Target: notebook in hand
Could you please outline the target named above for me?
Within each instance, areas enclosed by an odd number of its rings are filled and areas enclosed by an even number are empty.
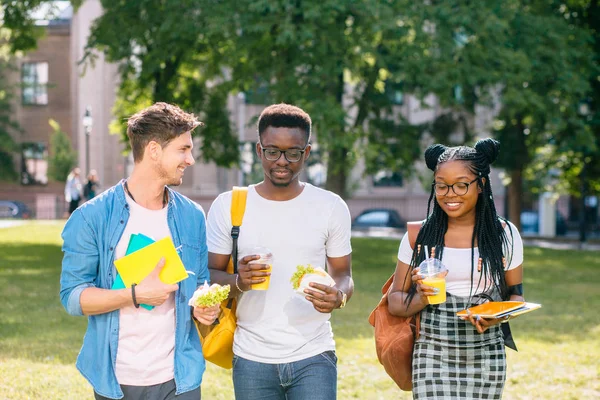
[[[146,246],[141,249],[114,261],[115,266],[121,277],[126,287],[130,287],[134,283],[138,284],[152,272],[162,257],[165,257],[165,264],[159,275],[162,282],[169,284],[175,284],[188,277],[187,273],[184,266],[170,237],[166,237]]]
[[[126,253],[128,255],[150,244],[154,243],[154,240],[151,238],[142,234],[131,234]],[[121,289],[126,287],[119,273],[116,274],[115,280],[111,288],[112,290]],[[155,307],[150,305],[144,304],[140,304],[144,309],[151,310]]]
[[[508,316],[515,316],[527,313],[536,309],[541,308],[541,304],[516,301],[504,301],[502,302],[489,302],[469,308],[470,313],[473,314],[478,315],[484,318],[502,318]],[[468,317],[467,309],[457,312],[457,316],[462,317]]]

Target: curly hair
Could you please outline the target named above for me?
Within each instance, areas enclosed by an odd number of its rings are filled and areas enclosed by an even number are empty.
[[[263,110],[257,122],[259,138],[260,139],[265,131],[269,126],[277,128],[281,127],[290,128],[298,128],[302,130],[306,137],[306,143],[309,143],[311,135],[311,128],[312,122],[310,116],[303,110],[299,107],[283,103],[270,105]]]

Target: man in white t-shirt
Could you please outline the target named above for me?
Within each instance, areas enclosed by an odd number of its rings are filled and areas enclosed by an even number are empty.
[[[93,387],[95,399],[158,400],[200,400],[200,386],[205,366],[199,337],[193,326],[192,317],[206,325],[213,324],[220,306],[190,309],[188,302],[197,288],[209,279],[204,212],[199,205],[167,186],[180,186],[186,168],[194,164],[192,132],[200,123],[194,116],[171,104],[156,103],[129,118],[127,131],[135,163],[131,176],[82,205],[72,214],[63,231],[63,258],[61,278],[61,301],[69,314],[88,317],[88,326],[76,366]],[[190,276],[177,284],[165,284],[158,276],[166,262],[160,260],[152,272],[137,285],[120,289],[112,285],[118,281],[114,261],[124,256],[132,234],[142,234],[155,240],[171,237]]]
[[[211,277],[213,282],[230,285],[233,289],[232,295],[239,296],[237,311],[238,324],[234,341],[233,379],[236,400],[268,399],[297,400],[302,399],[331,400],[336,398],[337,376],[337,361],[333,336],[329,320],[332,311],[345,306],[353,291],[351,272],[350,215],[346,204],[338,195],[299,181],[299,176],[310,153],[311,120],[307,113],[297,107],[285,104],[278,104],[265,108],[258,120],[259,141],[256,145],[256,152],[262,163],[265,180],[249,187],[245,213],[238,240],[239,257],[238,274],[229,275],[225,271],[232,249],[230,208],[232,192],[223,193],[215,200],[209,212],[207,236]],[[308,265],[325,268],[335,282],[334,287],[313,283],[301,294],[294,291],[290,280],[298,265]],[[247,263],[260,258],[251,250],[259,245],[271,250],[273,257],[271,272],[264,271],[264,265]],[[251,290],[251,285],[264,282],[267,275],[271,277],[268,290]]]

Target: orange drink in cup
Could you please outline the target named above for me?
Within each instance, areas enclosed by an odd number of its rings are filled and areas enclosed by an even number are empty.
[[[261,257],[257,260],[253,260],[248,264],[265,264],[265,269],[260,271],[266,271],[270,272],[272,270],[273,256],[271,252],[268,248],[264,247],[256,247],[251,250],[250,254],[258,255]],[[270,280],[270,275],[265,277],[264,275],[265,281],[257,284],[252,284],[251,287],[252,290],[266,290],[269,288]]]
[[[438,294],[428,297],[429,303],[432,304],[440,304],[446,302],[446,282],[444,277],[440,278],[434,277],[429,277],[422,280],[424,284],[438,289]]]
[[[446,269],[439,259],[433,258],[428,258],[419,265],[420,272],[418,273],[424,277],[423,284],[437,289],[438,293],[428,297],[429,304],[440,304],[446,302],[446,280],[445,282]]]

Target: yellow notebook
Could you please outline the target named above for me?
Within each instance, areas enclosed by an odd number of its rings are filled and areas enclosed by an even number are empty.
[[[121,277],[126,287],[130,287],[134,283],[138,284],[152,272],[162,257],[165,257],[165,265],[159,275],[162,282],[169,284],[174,284],[188,277],[187,273],[184,266],[170,237],[166,237],[115,261],[115,266]]]

